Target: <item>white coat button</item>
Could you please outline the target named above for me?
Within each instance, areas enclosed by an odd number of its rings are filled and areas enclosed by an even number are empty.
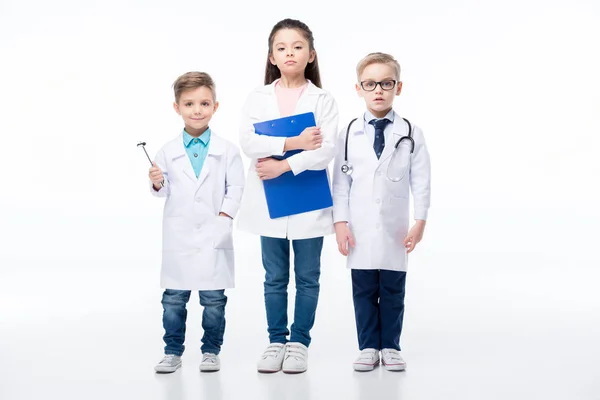
[[[382,174],[381,170],[380,172],[379,170],[377,173],[378,176],[381,176]]]
[[[196,198],[196,202],[199,203],[201,202],[201,198]]]
[[[198,224],[197,226],[196,224],[196,229],[199,229],[197,230],[201,229],[202,225]]]
[[[381,200],[380,199],[376,199],[376,203],[379,204],[381,203]]]
[[[380,223],[377,223],[376,226],[377,229],[380,229],[381,225]]]

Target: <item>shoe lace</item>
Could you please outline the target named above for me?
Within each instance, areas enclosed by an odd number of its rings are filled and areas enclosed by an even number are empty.
[[[204,355],[203,353],[202,363],[207,363],[216,364],[217,359],[215,354],[209,353],[205,353]]]
[[[160,364],[169,364],[169,365],[173,363],[173,361],[176,356],[172,354],[167,354],[169,355],[165,355],[163,359],[161,360]]]
[[[281,346],[273,345],[269,345],[266,349],[263,354],[263,358],[267,358],[271,357],[273,358],[277,357],[277,356],[281,350]]]

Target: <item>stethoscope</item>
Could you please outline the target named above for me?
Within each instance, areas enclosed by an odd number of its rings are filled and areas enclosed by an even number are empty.
[[[395,182],[399,182],[403,177],[404,173],[398,178],[396,177],[392,178],[389,174],[389,169],[395,159],[396,153],[397,155],[397,150],[402,141],[406,140],[410,142],[410,153],[411,155],[414,151],[415,144],[412,135],[412,126],[409,121],[405,118],[402,119],[408,124],[409,131],[407,136],[403,136],[395,143],[394,147],[394,151],[392,155],[392,159],[388,165],[387,176],[391,181]],[[345,148],[344,163],[341,167],[342,174],[343,173],[350,176],[353,172],[353,167],[348,161],[348,144],[349,134],[351,126],[358,118],[354,118],[348,125],[345,139]]]

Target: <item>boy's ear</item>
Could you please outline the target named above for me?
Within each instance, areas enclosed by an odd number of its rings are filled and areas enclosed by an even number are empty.
[[[214,107],[213,112],[216,112],[219,107],[219,103],[217,100],[214,104]]]
[[[363,92],[362,94],[361,88],[359,83],[356,83],[355,86],[356,91],[359,97],[363,97]]]
[[[395,94],[396,96],[400,95],[402,88],[402,81],[399,81],[397,84],[396,92]]]
[[[177,102],[174,102],[173,104],[174,110],[175,110],[177,114],[181,115]]]

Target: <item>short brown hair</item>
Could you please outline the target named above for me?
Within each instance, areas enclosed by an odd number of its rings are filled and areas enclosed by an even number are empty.
[[[378,63],[382,64],[386,64],[392,67],[395,71],[397,80],[400,80],[400,72],[401,70],[399,62],[392,56],[388,54],[379,52],[370,53],[361,60],[359,62],[356,69],[358,81],[360,77],[364,71],[367,66]]]
[[[208,73],[201,72],[187,72],[176,79],[173,85],[175,100],[178,104],[182,93],[187,90],[191,90],[196,89],[200,87],[206,87],[212,91],[213,101],[216,101],[216,94],[215,85],[213,80]]]

